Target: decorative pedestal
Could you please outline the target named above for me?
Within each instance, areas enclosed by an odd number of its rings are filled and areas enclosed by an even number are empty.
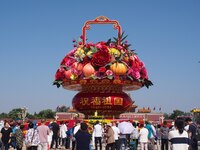
[[[130,97],[129,95],[124,92],[123,93],[123,89],[130,90],[135,90],[141,88],[141,84],[137,82],[133,82],[117,80],[111,80],[105,79],[103,80],[80,80],[76,82],[74,80],[73,84],[70,82],[65,82],[63,85],[64,88],[74,90],[80,90],[80,92],[73,97],[72,103],[73,107],[80,112],[86,114],[86,118],[93,115],[96,111],[98,115],[106,117],[111,117],[115,116],[116,118],[120,114],[131,108],[134,102]]]

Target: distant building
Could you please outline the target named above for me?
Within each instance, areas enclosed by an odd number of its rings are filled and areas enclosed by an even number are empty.
[[[147,120],[152,122],[154,124],[162,124],[164,119],[163,113],[135,113],[129,112],[131,113],[126,113],[120,114],[119,118],[122,119],[128,119],[136,121],[143,122]]]
[[[67,120],[80,119],[84,119],[85,117],[85,115],[76,111],[75,109],[71,108],[66,112],[56,112],[56,114],[55,118],[58,120]]]

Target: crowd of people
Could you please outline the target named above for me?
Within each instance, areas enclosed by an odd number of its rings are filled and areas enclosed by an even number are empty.
[[[77,120],[73,125],[70,125],[68,121],[60,121],[59,123],[55,120],[51,122],[47,125],[45,119],[42,119],[38,125],[36,122],[29,121],[28,125],[28,129],[24,130],[24,125],[19,122],[11,121],[5,121],[1,123],[0,132],[1,130],[0,139],[0,149],[7,150],[11,147],[17,150],[21,150],[25,146],[27,150],[42,150],[57,149],[88,150],[92,150],[93,147],[96,150],[123,150],[130,149],[134,150],[138,149],[139,146],[141,150],[170,150],[168,149],[177,150],[198,150],[198,142],[199,138],[197,135],[199,128],[197,124],[193,122],[191,118],[184,119],[180,118],[175,120],[175,123],[169,126],[165,120],[162,125],[154,125],[147,121],[143,123],[130,122],[132,125],[131,131],[128,133],[123,133],[122,129],[118,127],[118,122],[112,122],[105,124],[102,123],[97,120],[95,124],[92,126],[85,122]]]

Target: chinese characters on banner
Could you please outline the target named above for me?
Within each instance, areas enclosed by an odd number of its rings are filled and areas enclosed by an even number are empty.
[[[119,97],[114,97],[108,96],[110,97],[81,97],[79,102],[80,104],[80,106],[90,106],[92,108],[102,108],[107,109],[105,108],[109,109],[113,107],[111,106],[123,106],[123,100],[124,102],[123,98]]]

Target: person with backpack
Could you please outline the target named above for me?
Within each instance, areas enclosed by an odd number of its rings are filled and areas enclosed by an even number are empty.
[[[33,122],[29,122],[28,126],[29,128],[25,136],[25,142],[27,150],[37,150],[39,143],[40,143],[39,138],[38,130],[34,128],[34,124]]]
[[[193,122],[191,118],[186,118],[185,122],[189,125],[188,132],[189,137],[190,141],[190,145],[189,150],[198,150],[198,144],[197,137],[197,133],[198,129],[197,131],[197,125]]]
[[[149,132],[148,133],[148,139],[149,141],[148,146],[148,150],[152,150],[150,149],[155,150],[155,145],[156,131],[155,127],[148,121],[145,121],[146,126],[144,127],[147,128]]]
[[[78,120],[76,120],[75,126],[74,126],[72,130],[73,130],[72,133],[73,133],[72,138],[72,150],[75,150],[76,148],[76,141],[75,134],[79,131],[80,127],[80,121]]]
[[[54,144],[55,141],[55,148],[58,148],[58,141],[60,128],[56,120],[53,121],[55,122],[51,123],[50,127],[51,125],[51,129],[53,133],[52,138],[51,144],[50,148],[53,148]]]
[[[69,122],[67,121],[66,120],[65,124],[67,128],[66,134],[67,136],[66,135],[65,149],[70,149],[70,144],[73,133],[73,128],[69,126]]]
[[[200,122],[197,122],[197,141],[199,147],[200,145]]]
[[[16,139],[16,149],[18,150],[22,150],[23,146],[24,137],[23,133],[24,125],[20,125],[19,129],[17,129],[13,135]]]

